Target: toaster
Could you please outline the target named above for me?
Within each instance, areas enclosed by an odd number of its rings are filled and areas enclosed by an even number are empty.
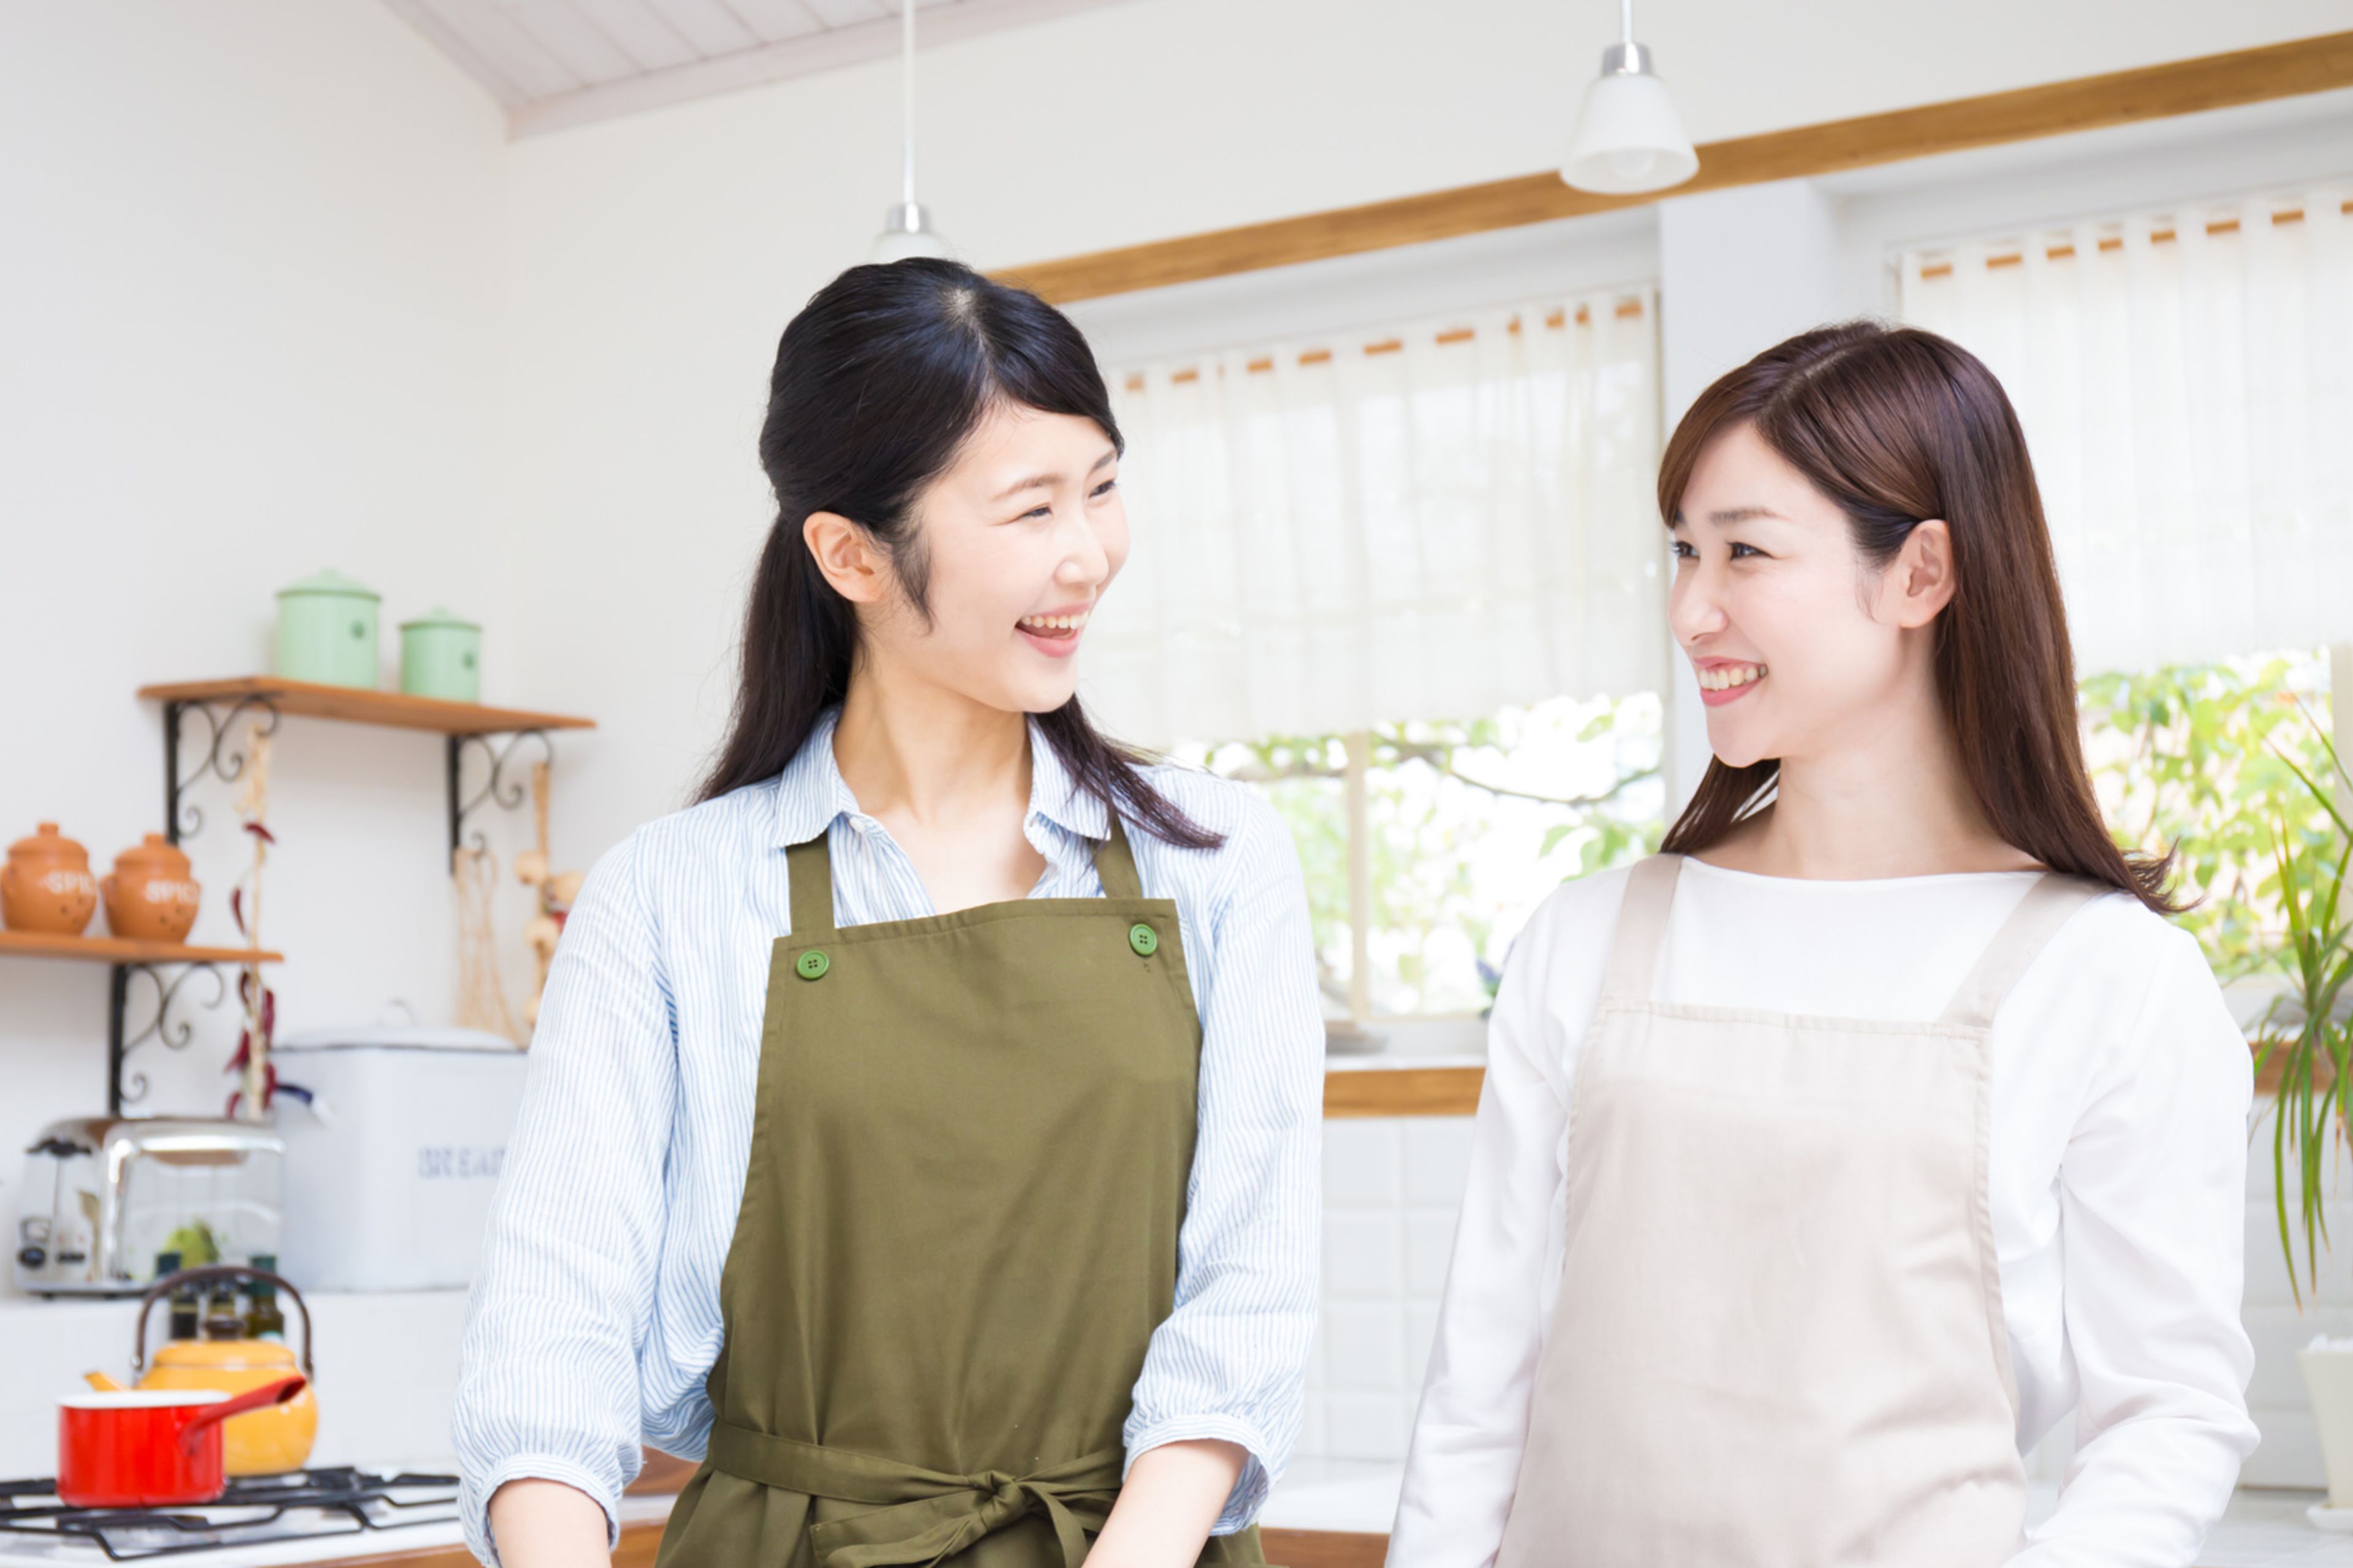
[[[14,1263],[17,1289],[36,1295],[138,1295],[153,1281],[159,1253],[180,1251],[185,1267],[211,1261],[245,1263],[279,1251],[282,1203],[282,1142],[269,1128],[233,1121],[90,1118],[58,1121],[45,1128],[26,1152]]]

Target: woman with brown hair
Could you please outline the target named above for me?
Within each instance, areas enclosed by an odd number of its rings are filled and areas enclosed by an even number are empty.
[[[1714,761],[1657,858],[1561,888],[1519,940],[1495,1008],[1472,1169],[1388,1561],[1399,1568],[1923,1565],[2189,1563],[2256,1439],[2242,1401],[2253,1354],[2239,1321],[2250,1057],[2193,940],[2168,922],[2169,862],[2124,855],[2106,833],[2081,757],[2066,621],[2024,437],[1999,383],[1969,353],[1931,333],[1853,323],[1798,336],[1704,392],[1668,444],[1658,489],[1676,562],[1670,622],[1700,681]],[[2021,1456],[2073,1407],[2077,1452],[2054,1510],[2031,1525]]]

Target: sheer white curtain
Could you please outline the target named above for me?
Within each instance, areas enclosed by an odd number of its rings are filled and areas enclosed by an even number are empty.
[[[1409,719],[1467,719],[1542,698],[1655,689],[1664,679],[1662,538],[1651,493],[1659,442],[1655,297],[1647,287],[1108,372],[1128,449],[1122,474],[1134,540],[1130,563],[1091,626],[1082,691],[1110,730],[1147,743],[1342,731]]]
[[[2058,554],[2081,670],[2138,668],[2353,638],[2353,189],[2328,188],[2195,206],[1901,257],[1901,310],[1906,321],[1949,336],[1984,358],[2009,391],[2027,432]]]

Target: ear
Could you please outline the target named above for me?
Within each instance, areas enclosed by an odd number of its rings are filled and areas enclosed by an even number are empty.
[[[1950,604],[1957,586],[1952,539],[1948,524],[1939,518],[1922,521],[1912,529],[1898,556],[1883,577],[1883,608],[1894,624],[1906,629],[1926,626]]]
[[[878,604],[885,599],[890,580],[889,564],[879,547],[863,528],[840,514],[819,510],[809,515],[804,525],[804,542],[819,571],[835,591],[855,604]]]

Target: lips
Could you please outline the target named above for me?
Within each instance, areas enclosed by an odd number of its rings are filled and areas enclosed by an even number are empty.
[[[1704,703],[1711,708],[1723,706],[1737,700],[1752,692],[1769,673],[1769,668],[1760,663],[1724,659],[1694,664]]]
[[[1017,624],[1017,630],[1039,651],[1056,658],[1066,657],[1074,652],[1091,614],[1090,607],[1081,606],[1022,617]]]

